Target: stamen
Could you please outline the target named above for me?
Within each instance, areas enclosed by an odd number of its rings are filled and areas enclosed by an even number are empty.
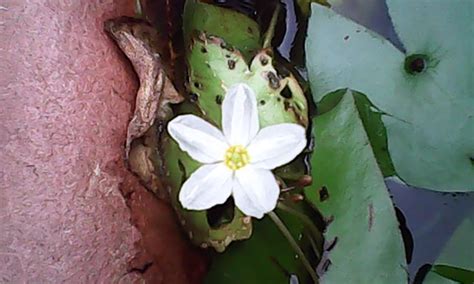
[[[237,146],[232,146],[227,150],[225,155],[224,162],[225,163],[227,167],[234,171],[239,169],[245,166],[249,163],[250,159],[250,158],[247,151],[244,146],[239,145],[235,145]]]

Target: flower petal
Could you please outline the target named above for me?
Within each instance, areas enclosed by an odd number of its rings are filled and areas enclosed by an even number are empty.
[[[257,167],[265,169],[272,169],[285,164],[293,160],[305,147],[307,143],[305,131],[304,127],[296,124],[285,123],[267,127],[260,130],[258,134],[250,144],[247,149],[251,160],[251,164]]]
[[[215,205],[224,203],[231,194],[233,182],[233,176],[231,171],[222,163],[218,163],[218,164],[204,165],[199,168],[194,172],[191,175],[185,182],[182,187],[179,194],[179,200],[184,208],[194,210],[202,210],[210,208]]]
[[[274,176],[270,170],[256,168],[251,165],[249,165],[235,172],[236,181],[233,187],[232,192],[236,205],[244,214],[258,218],[262,218],[264,214],[273,210],[276,206],[278,198],[280,192],[279,187]]]
[[[222,161],[228,146],[221,131],[206,121],[194,115],[179,115],[168,123],[168,131],[172,138],[178,142],[180,148],[188,153],[193,159],[203,163],[212,163]]]
[[[247,146],[250,141],[254,138],[257,133],[259,128],[259,124],[256,99],[256,96],[253,90],[246,84],[241,83],[231,86],[228,90],[224,98],[222,106],[222,120],[223,132],[229,144]]]

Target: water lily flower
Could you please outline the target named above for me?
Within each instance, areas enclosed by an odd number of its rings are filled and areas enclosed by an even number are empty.
[[[236,205],[244,214],[258,218],[262,218],[264,214],[273,210],[276,206],[280,190],[277,182],[271,170],[292,161],[306,146],[305,128],[299,125],[290,123],[284,123],[270,126],[260,129],[255,92],[248,85],[241,83],[232,86],[228,89],[222,104],[222,131],[203,119],[193,115],[180,115],[168,123],[168,131],[172,138],[177,141],[180,148],[185,151],[195,160],[203,164],[183,184],[179,194],[179,200],[184,208],[192,210],[204,210],[223,203],[232,195]]]

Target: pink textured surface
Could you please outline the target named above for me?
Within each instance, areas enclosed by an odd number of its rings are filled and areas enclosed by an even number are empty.
[[[103,20],[113,17],[131,14],[133,1],[127,0],[105,1],[97,0],[17,1],[8,0],[0,2],[0,244],[0,283],[103,283],[132,282],[140,278],[141,274],[127,273],[128,263],[137,253],[134,243],[140,238],[140,234],[130,223],[130,214],[119,188],[126,173],[121,161],[126,128],[132,110],[136,85],[133,72],[113,44],[102,31]]]

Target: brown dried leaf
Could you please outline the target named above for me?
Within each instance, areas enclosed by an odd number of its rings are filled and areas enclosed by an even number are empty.
[[[170,114],[169,103],[180,103],[184,99],[176,90],[166,74],[165,67],[160,57],[160,50],[165,49],[166,41],[162,40],[159,33],[148,23],[138,19],[127,17],[121,17],[106,21],[105,25],[105,29],[116,42],[120,48],[130,60],[138,76],[140,83],[140,87],[137,94],[134,114],[128,126],[126,145],[126,158],[128,159],[130,151],[130,147],[133,140],[144,135],[157,118],[164,119]]]

